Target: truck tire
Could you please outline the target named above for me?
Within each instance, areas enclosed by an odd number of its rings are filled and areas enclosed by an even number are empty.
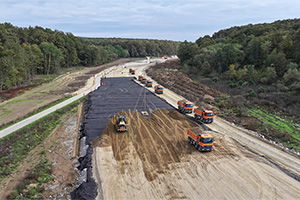
[[[204,122],[204,119],[202,115],[200,118],[201,123],[202,122]]]
[[[198,147],[198,151],[201,152],[202,152],[202,149],[200,145]]]

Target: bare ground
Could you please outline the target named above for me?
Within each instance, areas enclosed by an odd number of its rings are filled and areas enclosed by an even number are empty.
[[[21,119],[25,116],[34,111],[64,97],[69,95],[74,92],[78,91],[82,91],[86,89],[91,87],[93,82],[89,78],[93,75],[98,73],[110,67],[124,63],[129,62],[131,59],[119,59],[119,60],[103,65],[92,67],[86,68],[82,70],[76,72],[70,73],[65,74],[58,77],[49,83],[43,84],[28,91],[25,91],[24,93],[6,101],[0,103],[0,126],[16,120]]]
[[[227,135],[215,132],[215,150],[208,153],[201,153],[188,143],[186,133],[187,127],[196,126],[195,123],[176,111],[172,110],[157,110],[151,113],[151,118],[147,118],[133,111],[122,112],[130,119],[130,126],[127,133],[117,133],[114,129],[111,119],[101,136],[92,143],[95,149],[93,156],[93,173],[98,185],[98,199],[223,199],[300,199],[300,183],[285,173],[274,163],[238,144]]]

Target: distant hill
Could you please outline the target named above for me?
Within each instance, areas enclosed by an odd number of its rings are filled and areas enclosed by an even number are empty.
[[[178,55],[185,67],[186,73],[191,74],[199,74],[208,76],[216,73],[226,75],[226,78],[234,82],[242,81],[246,81],[250,84],[263,84],[267,85],[274,84],[279,84],[286,89],[296,91],[300,91],[300,74],[299,70],[300,60],[300,19],[276,21],[272,23],[267,23],[254,25],[250,24],[245,26],[238,26],[216,32],[212,37],[208,36],[201,37],[194,43],[185,42],[180,45]]]

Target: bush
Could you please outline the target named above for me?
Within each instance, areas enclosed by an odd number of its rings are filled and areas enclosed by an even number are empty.
[[[249,96],[253,97],[257,97],[257,96],[256,92],[252,89],[250,89],[249,92]]]
[[[219,81],[219,77],[213,77],[212,80],[214,82],[218,82]]]
[[[260,93],[264,93],[265,92],[265,88],[264,87],[260,87],[258,91]]]

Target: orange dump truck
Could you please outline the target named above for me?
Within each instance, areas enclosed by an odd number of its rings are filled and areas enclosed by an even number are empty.
[[[193,103],[185,100],[181,100],[177,102],[178,108],[178,110],[184,113],[192,113],[193,109]]]
[[[161,85],[157,85],[153,88],[155,89],[155,93],[159,94],[163,94],[163,89],[164,89]]]
[[[135,74],[135,70],[134,70],[130,68],[129,71],[129,73],[134,74]]]
[[[139,75],[141,76],[138,76],[138,80],[141,81],[142,81],[143,77],[144,76]]]
[[[147,79],[143,77],[141,81],[142,83],[146,84],[147,80]]]
[[[209,110],[199,110],[195,108],[194,111],[194,115],[195,119],[202,121],[200,122],[208,123],[212,123],[214,119],[216,116],[216,115],[213,111]]]
[[[203,151],[212,151],[214,148],[214,139],[211,134],[210,131],[204,131],[199,127],[192,127],[194,128],[189,128],[187,132],[188,136],[188,142],[193,145],[194,145],[196,149],[202,152]]]
[[[146,85],[148,87],[152,87],[152,81],[151,80],[147,80]]]

